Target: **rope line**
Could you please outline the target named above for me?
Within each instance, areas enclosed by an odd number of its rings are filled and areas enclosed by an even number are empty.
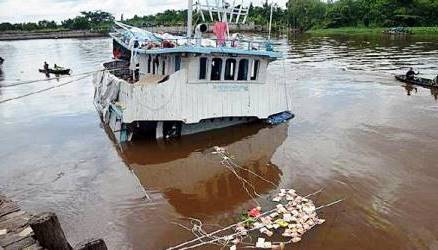
[[[11,101],[20,99],[33,95],[41,93],[57,88],[64,86],[69,84],[86,78],[90,76],[90,74],[77,79],[76,79],[60,84],[46,88],[32,92],[22,95],[18,96],[3,100],[0,101],[0,104],[3,104]]]
[[[85,72],[77,74],[71,75],[62,76],[58,77],[54,77],[43,79],[31,80],[25,81],[21,81],[5,85],[0,85],[0,88],[7,88],[12,87],[29,84],[38,82],[42,82],[54,80],[58,80],[62,79],[75,77],[80,76],[89,75],[94,73],[106,71],[111,72],[113,71],[125,69],[126,68],[118,68],[114,69],[103,69]]]

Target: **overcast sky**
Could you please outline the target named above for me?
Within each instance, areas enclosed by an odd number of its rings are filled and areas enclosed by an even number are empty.
[[[0,22],[10,22],[14,23],[21,22],[34,22],[40,20],[52,20],[59,21],[79,15],[81,11],[100,10],[111,12],[118,20],[122,12],[126,18],[131,17],[136,14],[140,16],[145,15],[152,14],[163,11],[167,9],[185,9],[187,5],[187,0],[98,0],[0,0]],[[284,7],[287,0],[270,0],[270,2],[275,2]],[[265,0],[253,0],[253,4],[261,4]],[[249,0],[243,1],[249,4]],[[215,0],[209,0],[212,2]]]

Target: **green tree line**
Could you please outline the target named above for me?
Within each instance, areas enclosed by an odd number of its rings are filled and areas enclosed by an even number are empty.
[[[107,12],[101,11],[89,11],[91,12],[83,11],[81,15],[74,18],[67,19],[58,24],[54,21],[43,20],[36,23],[31,22],[23,23],[17,23],[13,24],[8,22],[0,23],[0,31],[27,31],[50,30],[56,30],[60,29],[67,30],[87,30],[106,31],[112,26],[114,19],[113,15]]]
[[[274,4],[273,9],[273,28],[290,27],[305,30],[315,28],[362,27],[427,26],[438,26],[438,0],[322,0],[288,0],[286,9]],[[17,24],[5,23],[0,23],[0,31],[8,31],[12,30],[23,31],[60,29],[75,30],[92,30],[105,31],[109,30],[115,18],[110,13],[102,11],[93,11],[91,12],[81,12],[81,15],[74,18],[65,20],[58,24],[56,22],[43,20],[36,23],[21,23]],[[136,15],[132,18],[123,21],[128,24],[141,27],[163,25],[167,26],[186,25],[187,10],[167,10],[153,15],[140,16]],[[269,21],[271,6],[267,1],[261,6],[255,6],[251,4],[248,18],[248,22],[252,22],[258,25],[266,25]],[[200,16],[195,14],[195,23],[200,22]]]
[[[289,0],[287,4],[287,21],[290,26],[303,29],[320,28],[359,27],[384,27],[405,26],[409,27],[420,26],[434,26],[438,25],[438,0],[344,0],[332,1],[310,0]]]

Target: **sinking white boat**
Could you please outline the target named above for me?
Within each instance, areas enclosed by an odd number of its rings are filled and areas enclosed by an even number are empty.
[[[232,40],[226,30],[228,12],[224,10],[223,19],[216,23],[216,28],[226,34],[215,39],[204,38],[202,32],[206,30],[206,26],[198,24],[194,38],[190,28],[186,37],[174,36],[167,34],[155,34],[117,22],[115,32],[111,33],[113,40],[113,52],[116,60],[103,64],[103,69],[94,75],[95,92],[94,103],[104,123],[108,125],[119,142],[129,141],[138,136],[148,135],[157,138],[171,138],[258,120],[267,120],[274,124],[293,117],[289,109],[289,102],[284,79],[280,76],[271,74],[268,69],[270,63],[281,58],[282,54],[273,50],[272,44],[267,41],[259,41],[238,39],[235,35]]]

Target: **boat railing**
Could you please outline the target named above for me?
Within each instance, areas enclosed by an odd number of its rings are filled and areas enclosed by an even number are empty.
[[[222,39],[205,37],[200,38],[196,37],[174,36],[169,34],[160,34],[154,33],[120,23],[116,23],[120,28],[115,28],[114,32],[110,33],[111,36],[119,39],[120,41],[129,46],[133,38],[138,44],[138,48],[149,50],[150,49],[172,48],[182,46],[194,46],[210,48],[215,47],[249,50],[274,51],[274,45],[277,45],[269,40],[241,38],[237,37],[233,38]],[[145,34],[135,34],[141,30]]]
[[[148,40],[142,41],[138,39],[134,39],[138,42],[138,48],[147,50],[154,49],[172,48],[184,46],[198,47],[211,48],[231,48],[245,50],[274,51],[274,45],[278,45],[271,41],[265,40],[239,39],[228,39],[206,38],[193,38],[181,37],[179,38],[162,38],[158,41],[152,41]],[[129,41],[121,39],[123,43],[124,42],[129,45]]]

